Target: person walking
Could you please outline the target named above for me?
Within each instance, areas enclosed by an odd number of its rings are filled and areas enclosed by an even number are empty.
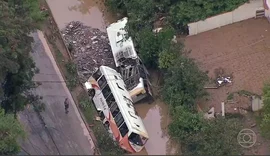
[[[65,113],[68,114],[69,110],[68,111],[69,105],[69,101],[67,97],[64,102],[65,109]]]

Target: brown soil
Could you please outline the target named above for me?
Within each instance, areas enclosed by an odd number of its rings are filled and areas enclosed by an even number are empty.
[[[210,95],[208,100],[203,102],[203,106],[215,106],[215,111],[220,112],[221,110],[221,102],[226,101],[229,94],[237,91],[244,90],[257,94],[262,94],[262,88],[265,82],[269,82],[270,74],[270,48],[269,44],[270,40],[270,25],[266,18],[262,18],[258,19],[251,19],[219,28],[214,30],[202,33],[194,36],[190,36],[185,39],[186,48],[191,50],[189,56],[195,59],[201,69],[208,72],[209,77],[215,79],[215,69],[222,67],[225,73],[232,75],[233,79],[232,85],[223,86],[217,89],[209,89],[208,91]],[[259,136],[258,126],[252,129],[257,133],[258,139],[256,145],[256,149],[251,148],[254,151],[249,151],[249,154],[270,154],[269,149],[269,144]],[[248,129],[256,121],[252,116],[248,116],[245,125]],[[245,105],[248,101],[244,101]]]
[[[225,71],[225,73],[232,74],[233,78],[233,84],[229,86],[224,86],[217,89],[209,90],[211,99],[206,103],[216,106],[216,110],[220,110],[220,103],[227,99],[227,93],[235,92],[241,90],[246,90],[261,95],[264,82],[268,81],[270,77],[270,72],[269,68],[270,64],[270,48],[269,44],[270,38],[270,25],[267,20],[263,18],[264,19],[252,19],[241,22],[210,31],[186,38],[185,43],[186,47],[191,50],[189,56],[195,59],[203,71],[208,71],[209,78],[215,78],[215,69],[222,67]]]

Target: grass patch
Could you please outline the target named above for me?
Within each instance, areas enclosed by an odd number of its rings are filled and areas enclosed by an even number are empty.
[[[240,96],[255,96],[255,97],[259,98],[261,97],[257,94],[253,93],[249,91],[243,90],[241,90],[237,92]]]
[[[58,63],[62,64],[63,61],[64,63],[64,57],[62,53],[60,51],[56,46],[57,45],[53,44],[54,50],[55,48],[55,53],[56,59]]]
[[[230,93],[227,97],[227,100],[233,100],[234,96],[234,93]]]
[[[254,112],[254,113],[256,124],[259,125],[261,124],[263,119],[262,110],[258,110],[260,111]]]
[[[124,154],[124,150],[120,148],[116,142],[114,141],[113,140],[110,135],[105,128],[101,122],[94,120],[96,113],[96,111],[93,105],[86,94],[83,95],[83,96],[78,99],[80,99],[79,102],[80,107],[88,123],[88,124],[93,125],[92,129],[97,139],[97,144],[100,151],[102,155],[122,155]]]
[[[234,94],[238,94],[240,96],[250,96],[248,97],[255,96],[256,98],[260,98],[260,95],[253,93],[249,91],[244,90],[240,90],[240,91],[230,93],[227,97],[227,100],[233,100],[234,96]]]
[[[70,61],[65,64],[65,65],[67,73],[66,77],[67,79],[67,85],[70,90],[72,90],[77,86],[79,82],[78,80],[77,69],[76,64],[74,64],[74,63]]]
[[[90,101],[88,97],[85,95],[82,97],[78,99],[80,99],[79,101],[79,105],[89,125],[90,124],[94,124],[94,118],[96,114],[96,110],[95,112],[93,104]]]
[[[93,128],[94,133],[96,136],[99,149],[102,155],[122,155],[126,152],[124,150],[120,148],[116,142],[114,141],[113,140],[110,135],[106,130],[103,125],[99,122],[98,124],[97,122]]]

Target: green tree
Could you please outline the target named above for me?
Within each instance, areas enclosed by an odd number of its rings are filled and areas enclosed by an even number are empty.
[[[246,2],[248,2],[248,0],[225,0],[221,1],[205,0],[185,0],[177,2],[175,5],[172,5],[169,12],[169,16],[171,23],[172,23],[176,26],[185,26],[189,23],[191,22],[195,22],[221,13],[231,11],[235,9],[239,6]]]
[[[186,106],[193,109],[194,108],[195,100],[204,96],[206,93],[204,89],[205,82],[208,80],[206,73],[202,72],[195,63],[192,59],[186,57],[180,56],[179,56],[175,62],[174,66],[170,67],[164,79],[165,79],[162,94],[165,101],[170,104],[174,107],[178,105],[181,105]]]
[[[182,43],[170,43],[170,46],[167,48],[163,49],[163,51],[159,53],[158,60],[159,68],[162,69],[166,69],[164,70],[171,68],[174,64],[175,66],[178,57],[181,57],[181,55],[184,51],[184,47]]]
[[[30,55],[32,50],[31,43],[34,40],[28,35],[36,28],[37,24],[36,20],[40,18],[38,13],[33,13],[33,11],[40,12],[37,7],[38,7],[38,2],[33,0],[27,0],[23,1],[15,0],[2,0],[0,3],[0,53],[1,56],[0,59],[1,64],[0,65],[1,70],[0,77],[1,88],[0,89],[1,105],[5,110],[7,112],[12,112],[15,114],[20,110],[22,110],[27,102],[29,102],[27,95],[29,95],[29,90],[35,87],[34,83],[31,81],[34,75],[36,70],[35,65]]]
[[[156,34],[152,32],[152,29],[147,28],[143,29],[137,33],[135,33],[134,30],[127,31],[134,34],[133,40],[137,43],[136,50],[138,51],[139,55],[142,59],[147,67],[154,68],[158,68],[159,60],[159,56],[162,51],[170,51],[171,45],[171,41],[173,37],[174,33],[174,30],[169,27],[165,28],[160,32]]]
[[[156,0],[107,0],[106,3],[109,7],[112,10],[130,18],[131,21],[137,21],[135,25],[143,24],[153,24],[158,18],[163,17],[169,18],[167,21],[177,29],[186,31],[187,24],[191,22],[195,22],[206,18],[212,16],[225,12],[231,11],[235,9],[244,3],[250,0],[221,0],[223,1],[206,0]]]
[[[208,121],[204,121],[201,130],[197,133],[190,135],[185,139],[185,143],[183,145],[185,148],[184,153],[187,155],[240,155],[241,153],[241,148],[237,141],[237,136],[240,130],[241,126],[239,123],[242,123],[237,119],[230,119],[219,118],[212,120]]]
[[[260,125],[262,133],[265,137],[270,138],[270,130],[269,132],[270,126],[270,84],[266,84],[263,89],[263,101],[264,105],[262,111],[262,120]]]
[[[13,117],[11,114],[5,114],[3,109],[0,109],[0,155],[11,155],[16,154],[20,151],[20,147],[17,141],[19,138],[23,138],[25,135],[24,131],[22,127],[19,122],[15,119]]]
[[[169,126],[169,133],[173,139],[182,143],[182,151],[184,155],[236,155],[241,153],[241,149],[237,141],[237,136],[240,130],[241,126],[239,120],[235,118],[223,119],[225,118],[218,118],[211,120],[205,120],[202,115],[195,112],[192,112],[188,109],[182,106],[176,106],[172,111],[172,122]]]

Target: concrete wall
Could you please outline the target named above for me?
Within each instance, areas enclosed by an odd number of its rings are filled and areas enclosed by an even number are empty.
[[[265,16],[268,20],[270,23],[270,0],[264,0]]]
[[[189,35],[193,35],[210,30],[223,26],[237,22],[242,21],[247,19],[252,18],[256,16],[256,10],[263,9],[263,0],[250,0],[250,2],[244,4],[233,11],[222,14],[208,18],[207,19],[196,22],[195,22],[188,24],[189,30]]]

